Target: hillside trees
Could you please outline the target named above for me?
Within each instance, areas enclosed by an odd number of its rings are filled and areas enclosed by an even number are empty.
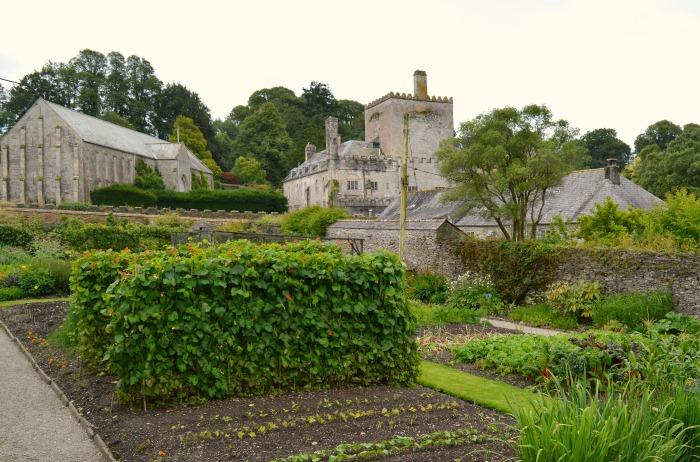
[[[205,165],[211,169],[215,177],[220,178],[222,170],[214,160],[212,154],[207,148],[207,142],[202,132],[197,126],[191,118],[180,115],[175,119],[172,129],[172,133],[169,139],[170,142],[180,142],[186,145]]]
[[[668,144],[680,135],[682,131],[681,127],[667,120],[661,120],[649,126],[642,134],[638,135],[634,143],[635,151],[638,155],[646,146],[656,145],[662,150],[667,148]]]
[[[441,174],[456,185],[444,195],[446,200],[459,200],[465,202],[464,212],[475,211],[495,221],[506,239],[518,241],[536,237],[537,225],[541,219],[543,210],[552,188],[558,185],[586,153],[581,144],[574,141],[576,133],[564,120],[555,120],[546,106],[531,105],[520,109],[508,107],[491,111],[461,125],[458,137],[445,141],[437,152]]]

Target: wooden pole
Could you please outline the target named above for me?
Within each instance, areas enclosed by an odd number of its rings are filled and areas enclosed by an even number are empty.
[[[399,241],[399,255],[401,260],[405,261],[405,233],[407,209],[408,175],[408,168],[409,132],[409,114],[405,112],[403,121],[404,129],[404,133],[403,148],[401,168],[401,201],[400,218]]]

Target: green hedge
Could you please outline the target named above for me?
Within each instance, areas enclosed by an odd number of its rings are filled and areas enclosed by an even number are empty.
[[[337,247],[313,242],[255,245],[243,240],[205,248],[191,244],[174,249],[140,254],[100,252],[82,258],[76,264],[72,278],[73,312],[78,326],[76,338],[80,352],[95,363],[104,356],[109,371],[119,377],[119,391],[132,399],[148,398],[163,401],[194,397],[217,398],[245,394],[258,394],[277,389],[375,383],[401,384],[416,380],[418,357],[414,336],[414,321],[405,301],[405,271],[395,255],[382,252],[351,257],[342,255]]]
[[[255,188],[241,188],[230,190],[211,190],[201,189],[188,192],[178,192],[170,190],[147,191],[128,184],[116,184],[94,190],[91,194],[92,202],[97,205],[116,206],[151,207],[157,207],[174,209],[223,210],[229,211],[233,210],[259,212],[285,212],[287,208],[287,200],[281,192],[273,190],[266,190]]]
[[[186,209],[240,211],[265,212],[285,212],[287,208],[287,200],[281,192],[251,188],[239,188],[230,190],[207,190],[201,189],[188,192],[178,192],[167,190],[157,192],[157,203],[158,207],[175,209],[179,208]]]
[[[97,189],[91,192],[91,199],[93,203],[97,205],[116,206],[151,207],[155,206],[157,198],[153,192],[144,190],[128,184],[115,184],[109,186]]]
[[[84,223],[78,220],[69,220],[56,227],[54,233],[58,236],[72,248],[80,251],[98,249],[107,249],[120,250],[128,248],[133,250],[154,249],[171,243],[171,233],[176,232],[183,232],[188,228],[184,225],[175,226],[147,225],[122,221],[118,222],[114,221],[110,224]]]
[[[29,246],[33,238],[32,234],[24,227],[5,224],[0,224],[0,245],[25,248]]]
[[[349,217],[344,208],[333,208],[317,206],[311,206],[285,215],[282,220],[281,225],[281,230],[286,233],[315,237],[325,236],[327,228],[338,220]]]

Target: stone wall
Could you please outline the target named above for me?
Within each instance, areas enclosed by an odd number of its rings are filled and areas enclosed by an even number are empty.
[[[561,257],[557,270],[557,279],[572,282],[579,280],[594,280],[599,282],[606,293],[643,291],[655,289],[669,289],[673,295],[674,305],[677,311],[700,317],[700,254],[666,254],[618,249],[586,249],[575,248],[567,249]]]
[[[410,224],[406,232],[406,249],[405,262],[410,270],[422,272],[431,272],[443,274],[451,277],[463,273],[465,269],[458,256],[458,252],[454,250],[466,236],[448,222],[446,225],[430,229],[411,229]],[[355,228],[343,225],[342,221],[330,226],[327,232],[327,237],[340,238],[354,238],[363,239],[364,251],[388,250],[395,253],[399,253],[399,230],[397,225],[369,221],[366,228]],[[377,227],[381,223],[383,227]]]

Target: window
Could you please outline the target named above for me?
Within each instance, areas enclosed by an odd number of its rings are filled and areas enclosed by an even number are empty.
[[[414,192],[418,190],[417,186],[413,185],[414,186],[410,185],[408,187],[408,192]]]
[[[345,188],[349,191],[358,190],[359,188],[358,180],[347,180],[347,188]]]
[[[372,191],[378,191],[378,182],[376,181],[369,181],[369,189]]]

